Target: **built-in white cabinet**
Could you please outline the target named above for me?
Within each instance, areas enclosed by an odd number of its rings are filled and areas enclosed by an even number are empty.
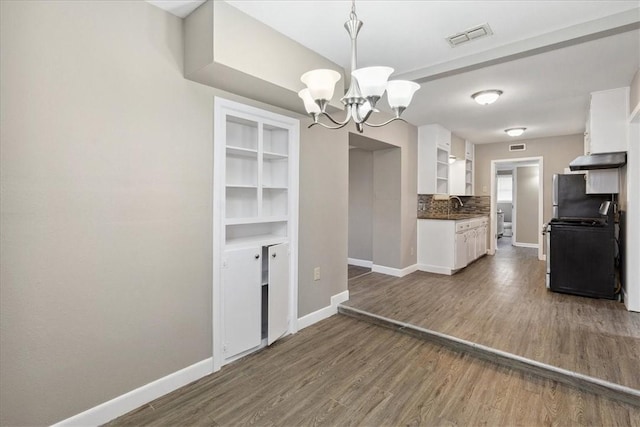
[[[460,220],[418,219],[417,256],[418,257],[418,270],[451,275],[487,253],[487,240],[488,218],[483,217]]]
[[[627,121],[629,113],[629,87],[619,88],[591,93],[589,113],[586,125],[585,140],[585,154],[606,153],[612,152],[627,151]]]
[[[289,280],[289,245],[284,243],[277,245],[226,250],[223,256],[222,295],[224,324],[222,337],[223,355],[226,360],[261,347],[264,339],[269,345],[288,332]]]
[[[465,158],[468,160],[474,160],[474,156],[475,146],[473,143],[467,140],[466,142],[465,140]]]
[[[474,145],[468,141],[465,140],[463,156],[456,156],[456,160],[450,165],[449,179],[450,185],[450,195],[467,196],[472,196],[474,193],[473,181],[474,155]]]
[[[295,119],[216,97],[214,124],[214,219],[213,277],[214,325],[214,369],[241,356],[271,343],[288,332],[295,332],[295,325],[289,320],[297,318],[293,295],[296,291],[299,121]]]
[[[627,151],[629,95],[629,87],[615,89],[596,92],[591,93],[590,104],[586,126],[584,145],[585,154],[591,154]],[[605,169],[601,170],[586,171],[586,194],[615,194],[620,192],[620,174],[619,169]]]
[[[445,128],[436,124],[418,127],[418,194],[449,194],[449,158],[451,147],[451,132]]]

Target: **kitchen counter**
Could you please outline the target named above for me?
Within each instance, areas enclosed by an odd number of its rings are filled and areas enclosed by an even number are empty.
[[[477,218],[488,217],[488,214],[468,214],[452,213],[448,215],[447,214],[429,215],[418,215],[418,219],[439,220],[463,220]]]

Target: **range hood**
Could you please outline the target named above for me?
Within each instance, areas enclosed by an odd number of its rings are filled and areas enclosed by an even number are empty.
[[[590,170],[607,169],[618,168],[626,164],[626,152],[616,152],[612,153],[605,153],[580,156],[570,162],[569,167],[571,171],[582,170]]]

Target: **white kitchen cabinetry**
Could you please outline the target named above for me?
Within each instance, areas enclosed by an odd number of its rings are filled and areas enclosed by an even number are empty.
[[[418,255],[418,270],[450,275],[486,254],[487,248],[486,240],[487,236],[488,218],[482,217],[460,220],[418,219],[418,237],[417,241]]]
[[[266,247],[254,247],[239,249],[232,249],[225,252],[223,263],[222,288],[222,304],[224,313],[223,340],[223,354],[225,359],[233,358],[239,355],[260,347],[264,338],[269,345],[287,332],[289,295],[288,290],[289,275],[288,244],[283,244]]]
[[[418,194],[449,194],[449,158],[451,147],[451,132],[445,128],[436,124],[418,127]]]
[[[625,87],[605,91],[593,92],[591,96],[589,112],[586,127],[584,143],[585,147],[585,154],[591,154],[627,151],[627,138],[628,134],[627,127],[629,88]],[[586,194],[614,194],[620,192],[620,176],[619,169],[604,169],[586,171]]]
[[[465,141],[465,149],[464,158],[458,158],[454,163],[450,165],[450,173],[449,177],[450,183],[450,194],[461,196],[472,196],[474,191],[473,185],[474,151],[473,144],[468,141]]]
[[[596,92],[591,93],[590,106],[585,135],[585,154],[606,153],[612,152],[627,151],[627,123],[629,103],[629,87],[615,89]]]
[[[297,318],[297,307],[293,302],[297,284],[297,228],[299,120],[216,97],[215,104],[213,227],[214,240],[213,257],[213,320],[214,369],[272,342],[286,333],[295,332],[295,323],[288,320]]]

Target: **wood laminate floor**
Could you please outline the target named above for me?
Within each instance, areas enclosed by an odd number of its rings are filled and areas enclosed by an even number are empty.
[[[537,259],[537,250],[510,246],[510,239],[500,239],[496,256],[485,256],[453,276],[416,272],[402,278],[373,273],[349,281],[350,300],[343,304],[381,316],[407,323],[562,368],[640,390],[640,313],[629,313],[621,302],[588,298],[549,292],[545,286],[545,263]]]
[[[348,267],[348,279],[352,279],[363,275],[371,272],[371,268],[362,267],[349,264]]]
[[[343,316],[337,315],[318,323],[259,352],[226,366],[219,372],[201,379],[111,422],[110,426],[243,425],[268,426],[354,425],[379,426],[422,425],[428,426],[481,425],[499,426],[578,425],[610,426],[640,426],[640,409],[635,407],[486,362],[413,337]]]

